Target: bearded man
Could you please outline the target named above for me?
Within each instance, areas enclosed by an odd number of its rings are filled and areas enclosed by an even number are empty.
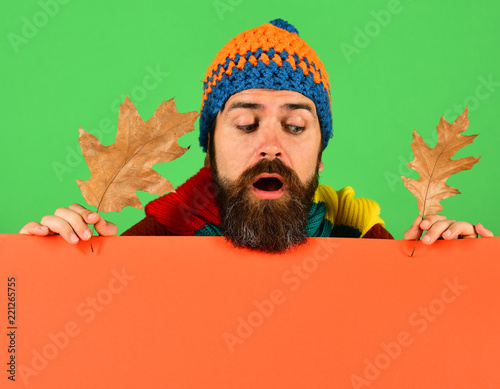
[[[207,154],[204,167],[174,192],[163,196],[145,205],[146,217],[121,235],[225,236],[236,246],[272,253],[283,253],[303,243],[310,237],[393,238],[385,229],[378,204],[370,199],[354,198],[354,191],[350,186],[337,191],[326,185],[318,185],[318,174],[323,168],[321,157],[332,136],[330,86],[324,65],[310,46],[299,37],[297,28],[280,18],[243,32],[232,39],[222,48],[208,68],[204,82],[200,122],[200,145]],[[117,235],[117,227],[77,203],[65,208],[59,208],[54,215],[43,216],[41,223],[29,222],[19,233],[40,235],[59,233],[70,243],[91,239],[88,224],[94,224],[99,234],[105,236]],[[483,226],[446,219],[443,215],[433,215],[425,218],[417,217],[409,230],[405,232],[404,239],[415,239],[425,229],[424,243],[430,244],[440,237],[448,239],[494,235]]]

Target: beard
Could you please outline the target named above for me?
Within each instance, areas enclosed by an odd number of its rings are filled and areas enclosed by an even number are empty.
[[[307,241],[306,225],[309,212],[313,202],[313,197],[318,186],[318,171],[320,160],[319,156],[315,174],[306,183],[302,183],[300,179],[294,171],[283,164],[280,159],[263,159],[242,173],[240,177],[234,181],[229,180],[220,176],[215,163],[215,158],[211,161],[216,200],[220,210],[221,230],[228,240],[236,246],[271,253],[284,253]],[[284,186],[284,191],[281,197],[276,199],[260,199],[252,191],[252,186],[262,190],[278,190],[280,185]],[[277,178],[262,178],[256,181],[257,177],[263,173],[276,174],[280,176],[283,182]]]

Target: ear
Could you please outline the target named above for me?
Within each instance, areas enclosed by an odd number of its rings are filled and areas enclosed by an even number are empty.
[[[210,160],[209,149],[208,145],[210,142],[210,134],[208,134],[207,149],[206,157],[205,158],[204,163],[204,167],[209,168],[211,168]]]
[[[321,172],[323,170],[324,166],[322,161],[320,161],[319,168],[318,167],[318,172]]]

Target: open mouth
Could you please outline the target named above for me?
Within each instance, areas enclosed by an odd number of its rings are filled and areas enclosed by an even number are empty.
[[[281,197],[286,187],[283,178],[276,174],[263,174],[258,176],[251,186],[252,191],[260,198],[265,199],[275,199]]]

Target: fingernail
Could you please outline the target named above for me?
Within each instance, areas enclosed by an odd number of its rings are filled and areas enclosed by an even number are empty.
[[[423,221],[425,222],[422,222],[420,226],[423,228],[427,228],[428,227],[430,223],[427,221]]]
[[[451,236],[451,234],[452,234],[450,230],[446,230],[443,234],[443,237],[447,238]]]
[[[94,219],[97,218],[98,215],[95,213],[91,213],[89,216],[90,219]]]
[[[87,231],[83,231],[85,232],[82,234],[84,239],[89,239],[91,236],[91,232],[89,230],[85,230]]]
[[[79,241],[79,239],[74,233],[72,236],[71,234],[70,241],[74,243],[75,243]]]
[[[47,231],[48,229],[48,227],[46,226],[42,226],[39,228],[43,231]]]
[[[425,235],[422,239],[423,242],[426,243],[430,242],[431,238],[427,235]]]

